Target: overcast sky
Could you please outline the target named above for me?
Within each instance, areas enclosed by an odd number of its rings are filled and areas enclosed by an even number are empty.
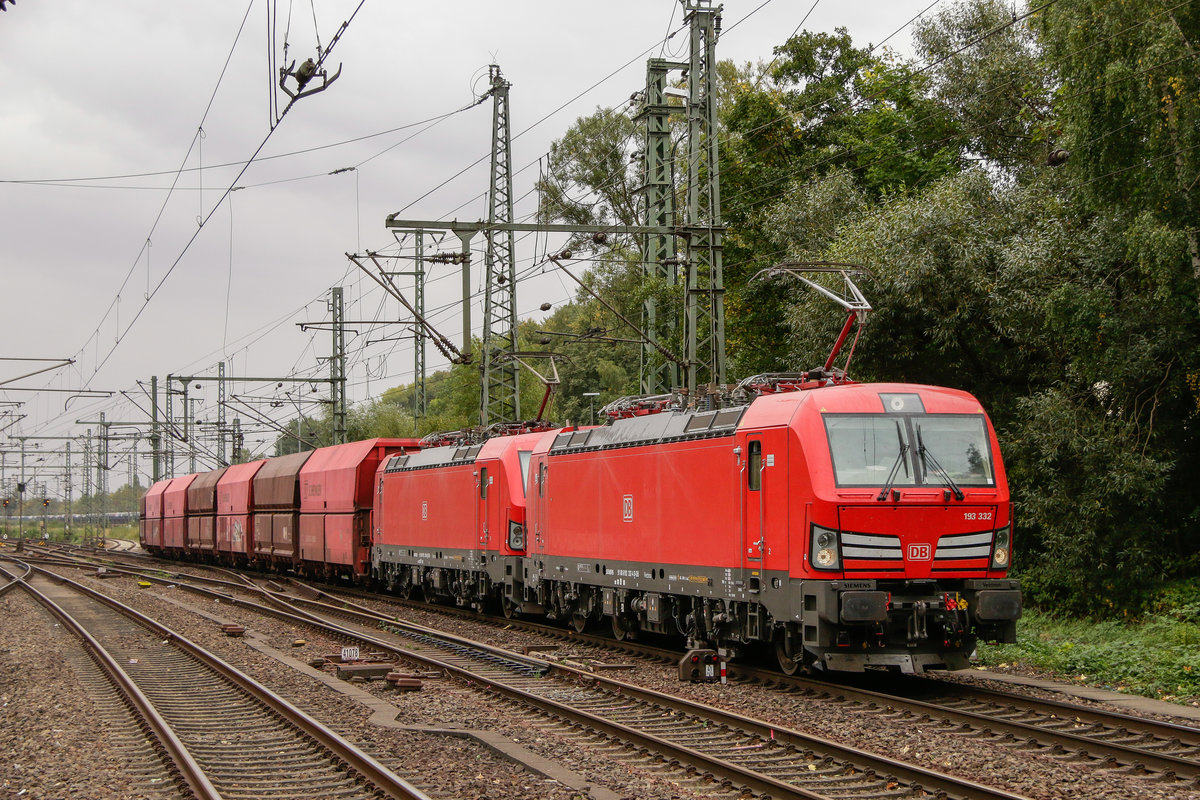
[[[232,375],[328,375],[329,333],[299,330],[298,322],[325,320],[329,287],[345,286],[347,320],[397,319],[400,310],[347,262],[344,253],[395,246],[383,219],[391,212],[418,219],[475,219],[486,216],[491,101],[433,124],[428,122],[468,105],[486,89],[487,64],[499,64],[511,88],[515,216],[532,214],[538,160],[575,119],[602,107],[620,107],[644,84],[645,60],[661,53],[685,59],[687,37],[678,0],[408,2],[365,0],[329,57],[342,76],[325,92],[300,100],[270,136],[268,54],[281,63],[286,32],[289,59],[305,60],[330,41],[360,0],[276,0],[274,47],[267,30],[268,0],[189,3],[154,0],[20,0],[0,16],[0,266],[3,278],[0,355],[10,358],[72,358],[74,365],[11,385],[118,392],[109,400],[0,390],[0,397],[25,406],[0,406],[6,434],[74,437],[85,429],[78,419],[146,419],[121,391],[148,407],[137,383],[159,374],[212,374],[223,359]],[[733,0],[725,3],[718,58],[763,62],[799,25],[824,32],[844,25],[860,46],[877,43],[902,28],[887,44],[907,54],[911,29],[902,27],[931,1]],[[411,342],[363,343],[400,332],[355,325],[346,340],[351,352],[348,397],[356,403],[413,378]],[[435,323],[456,341],[460,336],[458,267],[432,266],[426,302]],[[518,313],[530,317],[544,301],[559,305],[574,296],[568,281],[549,273],[519,285]],[[0,361],[0,382],[39,368],[37,362]],[[215,384],[201,391],[200,419],[215,419]],[[518,269],[533,262],[532,240],[518,243]],[[230,393],[272,395],[275,386],[239,385]],[[238,171],[266,138],[260,156],[239,178]],[[429,346],[430,369],[445,366]],[[145,484],[150,462],[142,457],[138,467]],[[41,449],[60,450],[63,442],[45,440]],[[287,408],[261,409],[283,420]],[[126,482],[122,465],[110,486]],[[482,301],[472,315],[478,331]]]

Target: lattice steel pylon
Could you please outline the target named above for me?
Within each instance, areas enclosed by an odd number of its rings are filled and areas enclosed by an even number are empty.
[[[486,426],[492,421],[515,421],[520,419],[518,364],[511,356],[517,351],[517,337],[514,233],[510,230],[488,230],[485,258],[485,298],[481,368],[483,372],[479,421]],[[513,211],[509,101],[510,83],[504,79],[498,66],[492,64],[489,69],[493,102],[492,141],[488,223],[513,223]]]
[[[427,412],[426,339],[419,331],[414,336],[414,420],[418,420],[426,416]],[[417,314],[425,316],[425,278],[424,231],[417,231],[415,235],[414,284],[414,304]]]
[[[332,444],[344,444],[347,440],[346,397],[346,360],[343,291],[343,286],[332,287],[329,304],[332,320],[332,351],[330,361],[330,381],[332,428]]]
[[[685,327],[684,334],[687,389],[693,399],[703,384],[725,384],[725,333],[723,299],[722,232],[719,181],[715,46],[719,37],[721,6],[712,7],[711,0],[681,0],[690,29],[690,52],[688,76],[688,136],[685,225],[690,228],[686,248]]]
[[[85,536],[91,536],[92,526],[96,499],[92,487],[92,431],[89,427],[86,432],[83,465],[83,497],[87,498],[88,507],[85,511]]]
[[[174,414],[174,396],[177,392],[173,387],[173,375],[168,374],[167,378],[164,398],[166,437],[163,449],[164,459],[164,468],[162,477],[170,479],[175,477],[175,447],[174,443],[178,435],[175,427]]]
[[[643,124],[643,180],[640,189],[644,199],[643,224],[647,226],[668,226],[673,224],[675,215],[672,146],[669,118],[670,109],[665,92],[670,69],[685,69],[689,64],[651,58],[647,63],[646,91],[637,118]],[[666,394],[679,385],[680,378],[678,365],[664,357],[654,344],[669,341],[672,331],[678,328],[675,320],[663,318],[655,296],[651,292],[643,302],[642,323],[647,340],[643,343],[640,369],[642,393],[648,395]],[[658,279],[672,286],[677,283],[677,269],[674,237],[663,234],[645,234],[642,239],[642,274],[648,279]]]
[[[225,362],[218,362],[218,392],[217,423],[218,467],[228,466],[230,462],[227,456],[226,443],[227,439],[226,430],[226,408],[227,400],[226,395]]]

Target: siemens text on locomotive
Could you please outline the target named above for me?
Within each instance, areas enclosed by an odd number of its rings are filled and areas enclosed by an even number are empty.
[[[1007,576],[1013,548],[1012,508],[995,432],[977,400],[961,391],[921,385],[842,383],[816,373],[794,381],[764,381],[757,396],[745,405],[702,411],[635,405],[608,426],[570,427],[433,446],[414,440],[377,438],[156,482],[143,501],[141,542],[148,551],[169,557],[254,565],[319,577],[351,579],[410,596],[515,614],[542,614],[577,627],[606,622],[619,639],[644,630],[686,637],[690,646],[715,646],[734,656],[757,644],[772,647],[786,672],[806,666],[829,670],[964,668],[978,639],[1013,642],[1021,605],[1018,583]]]

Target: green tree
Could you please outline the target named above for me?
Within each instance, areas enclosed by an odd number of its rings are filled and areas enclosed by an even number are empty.
[[[1193,4],[1164,4],[1137,0],[1117,4],[1092,0],[1062,0],[1041,13],[1039,30],[1050,62],[1062,84],[1054,107],[1064,132],[1063,143],[1071,152],[1070,170],[1076,175],[1079,197],[1094,206],[1113,205],[1136,208],[1147,218],[1137,226],[1161,237],[1164,225],[1186,240],[1191,293],[1195,296],[1200,278],[1200,233],[1197,229],[1200,160],[1200,10]]]
[[[964,157],[978,157],[1007,174],[1022,174],[1046,163],[1050,150],[1056,146],[1057,124],[1051,106],[1055,75],[1043,57],[1036,32],[1027,24],[1013,21],[1014,12],[1010,4],[989,0],[958,3],[916,23],[914,40],[920,59],[929,65],[931,98],[944,108],[957,132],[953,142]]]
[[[735,374],[794,369],[804,365],[791,361],[777,343],[786,340],[785,301],[778,284],[751,280],[759,271],[786,259],[811,260],[823,249],[832,231],[814,216],[815,228],[788,226],[789,241],[781,242],[769,217],[799,194],[816,193],[827,200],[824,210],[810,205],[804,213],[836,220],[830,213],[932,180],[961,168],[958,148],[948,143],[955,131],[947,110],[926,95],[930,78],[891,55],[854,47],[847,31],[840,29],[835,35],[803,32],[775,49],[776,59],[765,81],[738,83],[724,119],[728,132],[722,155],[723,213],[732,233],[726,238],[727,320],[729,357]],[[820,188],[828,176],[845,196]]]

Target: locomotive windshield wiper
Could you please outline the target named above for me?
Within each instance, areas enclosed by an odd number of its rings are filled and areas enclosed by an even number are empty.
[[[949,474],[940,464],[923,443],[920,425],[916,425],[916,434],[919,447],[918,452],[921,457],[923,467],[932,466],[934,472],[942,477],[942,478],[952,491],[956,499],[960,501],[964,500],[964,494],[953,480]]]
[[[906,456],[911,446],[905,442],[902,435],[899,421],[896,421],[896,428],[899,446],[899,452],[886,480],[884,485],[876,499],[880,502],[884,501],[887,497],[898,475],[899,468],[903,463],[905,471],[905,476],[909,476],[908,462]]]

